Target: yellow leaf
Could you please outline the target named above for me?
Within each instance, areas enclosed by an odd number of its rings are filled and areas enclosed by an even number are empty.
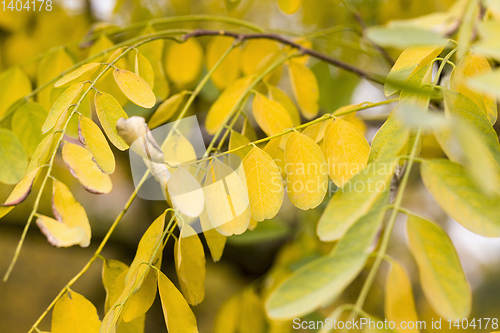
[[[230,84],[238,78],[240,74],[239,67],[239,59],[240,53],[238,48],[234,48],[222,62],[216,70],[212,73],[211,79],[216,87],[221,90],[225,89]],[[207,50],[206,61],[208,70],[212,69],[229,47],[233,44],[234,40],[232,37],[215,37],[208,43]]]
[[[205,292],[205,276],[206,272],[205,263],[205,258],[203,246],[197,234],[188,223],[183,223],[179,238],[175,246],[174,251],[175,265],[181,291],[189,304],[194,305],[201,303],[204,298]]]
[[[45,122],[42,127],[42,132],[45,133],[47,132],[55,126],[59,118],[63,113],[69,109],[71,105],[80,93],[85,83],[83,82],[74,84],[67,88],[59,97],[55,102],[50,111]]]
[[[46,83],[75,64],[63,47],[59,49],[50,53],[42,59],[38,67],[37,76],[37,85],[38,87]],[[62,93],[62,89],[54,88],[52,84],[37,93],[37,102],[41,104],[46,109],[50,109],[56,98]]]
[[[233,130],[230,136],[228,150],[232,150],[250,143],[250,140],[245,136]],[[242,161],[251,149],[251,145],[247,147],[243,148],[236,151],[233,153],[239,156]]]
[[[55,87],[60,87],[65,85],[83,76],[84,75],[88,76],[94,73],[97,68],[101,65],[101,63],[93,62],[91,63],[85,64],[81,66],[69,73],[65,75],[55,83]]]
[[[261,300],[253,288],[248,288],[242,292],[240,300],[240,309],[241,313],[239,325],[239,333],[263,333],[265,329],[265,317],[263,309],[263,305]]]
[[[266,145],[263,150],[271,156],[275,162],[278,167],[279,168],[282,179],[286,179],[285,167],[285,163],[284,150],[280,148],[281,139],[280,137],[276,137],[278,138],[271,139]]]
[[[148,122],[149,128],[153,129],[167,122],[179,109],[184,100],[184,98],[189,92],[185,90],[181,92],[170,97],[158,106],[158,107],[153,114]]]
[[[66,164],[72,173],[80,182],[87,191],[94,193],[109,193],[112,189],[112,185],[110,177],[99,168],[95,162],[91,153],[84,148],[67,142],[63,147],[62,152],[63,159]]]
[[[245,172],[252,218],[257,221],[273,218],[277,214],[281,207],[283,200],[284,193],[282,184],[283,184],[279,168],[269,154],[255,146],[243,160],[243,165]]]
[[[15,111],[12,117],[12,131],[19,139],[29,156],[33,156],[35,149],[45,136],[42,133],[41,129],[45,120],[47,117],[47,111],[40,104],[32,102],[28,102]]]
[[[354,125],[361,133],[365,134],[367,126],[363,120],[356,116],[356,112],[351,112],[351,113],[337,117],[344,120]]]
[[[278,0],[278,3],[282,11],[289,15],[293,14],[298,11],[302,4],[302,0]]]
[[[415,215],[409,215],[407,223],[407,237],[410,249],[420,271],[420,280],[424,294],[435,312],[440,316],[444,318],[449,318],[453,320],[468,317],[471,309],[471,291],[462,268],[461,264],[455,249],[451,240],[444,230],[436,224],[430,221]]]
[[[189,169],[185,167],[181,167],[171,174],[171,176],[167,183],[168,192],[174,208],[179,210],[183,214],[189,217],[197,217],[202,213],[204,206],[204,193],[199,182],[196,179],[189,171]]]
[[[0,90],[0,119],[3,119],[6,115],[6,111],[17,101],[21,98],[29,94],[32,90],[31,83],[29,77],[18,67],[14,68],[0,74],[0,87],[3,87]]]
[[[497,106],[495,97],[486,93],[482,93],[472,89],[467,82],[468,79],[472,79],[476,76],[492,73],[491,67],[487,59],[482,55],[475,53],[469,53],[462,58],[457,66],[453,71],[450,78],[450,89],[458,92],[468,97],[487,114],[491,124],[495,124],[497,117]]]
[[[291,119],[294,126],[299,126],[301,123],[300,115],[298,110],[294,103],[288,95],[280,89],[275,86],[271,85],[267,85],[269,98],[274,101],[276,101],[282,105],[286,109],[289,114]]]
[[[435,47],[437,46],[418,46],[414,47],[411,47],[405,50],[401,53],[393,67],[391,69],[384,87],[385,96],[390,96],[398,92],[401,88],[397,85],[402,85],[410,75],[427,66],[435,58],[441,53],[445,46]]]
[[[241,52],[240,57],[240,66],[243,73],[247,76],[255,73],[257,68],[261,62],[265,61],[265,58],[271,55],[277,54],[279,51],[279,45],[275,42],[271,40],[265,39],[253,39],[247,41],[244,45]]]
[[[415,323],[418,321],[410,278],[404,267],[394,261],[392,264],[390,272],[387,277],[385,289],[385,315],[388,320],[394,322],[396,325],[396,331],[400,333],[409,332],[419,332],[418,327],[414,329],[402,329],[402,322],[408,323],[412,322]]]
[[[214,262],[219,261],[223,253],[224,248],[226,243],[227,237],[219,233],[214,227],[211,223],[209,219],[205,208],[200,216],[200,222],[203,232],[205,239],[210,250],[211,256]]]
[[[241,305],[240,295],[238,294],[231,297],[221,305],[219,309],[215,318],[214,330],[212,331],[215,333],[234,333],[238,332],[238,325],[240,321],[241,313],[240,309]]]
[[[58,247],[69,247],[78,244],[86,244],[88,241],[85,230],[81,227],[77,227],[71,228],[65,224],[47,216],[39,215],[36,221],[38,226],[42,232],[47,238],[48,242],[52,245]]]
[[[166,52],[165,63],[165,68],[167,75],[174,84],[180,89],[187,87],[197,80],[201,72],[203,60],[203,50],[196,38],[191,38],[182,43],[172,43]]]
[[[317,207],[323,200],[328,188],[327,166],[322,152],[318,145],[310,138],[302,134],[295,132],[290,136],[286,142],[284,157],[285,157],[285,171],[287,175],[287,191],[290,201],[297,207],[303,210],[307,210]]]
[[[189,140],[185,136],[180,133],[174,133],[169,136],[162,146],[162,150],[165,157],[164,161],[171,165],[175,165],[196,160],[197,158],[196,152],[193,146]],[[171,172],[175,171],[174,168]]]
[[[31,191],[34,182],[40,170],[39,166],[28,173],[26,175],[14,188],[9,196],[6,200],[3,206],[14,206],[24,201],[27,197]]]
[[[245,119],[242,129],[241,134],[245,136],[252,142],[257,140],[257,136],[255,130],[247,119]]]
[[[370,164],[362,171],[356,175],[332,196],[319,221],[317,227],[317,234],[322,241],[331,241],[341,239],[351,226],[369,211],[374,205],[390,188],[390,183],[397,165],[396,159],[389,159]]]
[[[167,276],[160,271],[158,279],[158,286],[164,315],[167,328],[169,332],[182,333],[198,333],[196,318],[186,301],[174,285],[167,277]]]
[[[154,72],[151,64],[148,59],[137,51],[136,53],[135,64],[135,74],[141,77],[149,86],[152,90],[154,87]]]
[[[248,196],[244,184],[236,172],[228,166],[216,158],[208,170],[204,186],[205,196],[205,205],[207,209],[207,214],[211,223],[222,235],[229,236],[243,233],[247,228],[250,221],[250,210]]]
[[[221,94],[217,100],[213,103],[208,112],[205,124],[206,129],[209,134],[215,134],[224,123],[225,120],[228,116],[251,82],[252,78],[250,77],[246,77],[237,80],[228,86]]]
[[[90,119],[80,114],[79,121],[79,140],[86,146],[93,156],[98,166],[106,173],[113,173],[115,169],[115,159],[110,147],[99,127]]]
[[[102,280],[106,293],[105,308],[105,312],[109,311],[111,305],[115,302],[119,295],[122,291],[124,287],[124,281],[126,273],[129,267],[125,264],[120,261],[116,260],[105,260],[103,264],[102,275]],[[118,292],[116,292],[118,288],[114,286],[117,282],[121,275],[121,283],[122,287]]]
[[[166,211],[156,219],[149,227],[143,235],[139,243],[135,257],[126,276],[125,283],[129,285],[131,281],[135,281],[139,277],[148,269],[147,265],[141,264],[144,262],[149,262],[151,259],[156,249],[161,242],[163,233],[165,218],[167,211]],[[140,288],[140,283],[135,287]]]
[[[53,185],[53,194],[52,201],[53,213],[57,220],[71,228],[81,227],[85,232],[85,240],[79,243],[82,247],[86,247],[90,244],[91,234],[91,228],[85,211],[82,205],[77,201],[75,199],[66,185],[54,178]]]
[[[25,171],[28,164],[27,160],[27,156],[21,143],[17,137],[10,131],[6,129],[0,128],[0,182],[11,185],[15,184],[22,180],[25,175]]]
[[[289,76],[293,92],[297,103],[303,116],[307,119],[312,119],[318,114],[319,108],[319,89],[317,80],[311,69],[297,62],[289,62]]]
[[[327,126],[323,143],[323,152],[326,158],[328,165],[329,176],[336,185],[340,187],[366,166],[370,150],[370,146],[361,132],[355,126],[348,122],[339,118],[335,118]]]
[[[83,296],[73,291],[66,291],[56,303],[53,309],[51,331],[53,333],[95,333],[99,332],[100,323],[95,306]]]
[[[97,115],[102,126],[109,139],[117,148],[121,150],[125,150],[129,147],[127,143],[118,135],[116,127],[118,119],[123,118],[128,119],[128,116],[114,97],[106,93],[99,93],[95,95],[95,107]]]
[[[117,68],[112,72],[116,82],[121,90],[130,101],[139,106],[146,108],[152,108],[156,102],[156,98],[151,88],[146,81],[139,76],[129,71]]]
[[[289,114],[281,104],[275,101],[270,100],[260,93],[256,93],[252,105],[252,112],[258,124],[265,133],[269,136],[279,133],[286,129],[293,127],[293,123]]]
[[[169,85],[166,78],[164,69],[163,64],[163,58],[164,40],[158,39],[153,41],[149,42],[138,47],[138,49],[149,61],[153,69],[154,75],[154,84],[153,91],[159,100],[164,100],[169,95],[170,91]],[[141,31],[140,35],[143,36],[148,34],[152,34],[156,32],[150,24]]]

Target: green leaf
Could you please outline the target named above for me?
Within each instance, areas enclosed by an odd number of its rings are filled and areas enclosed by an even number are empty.
[[[368,28],[367,35],[368,38],[377,44],[383,47],[387,47],[404,48],[416,46],[425,46],[446,44],[447,39],[432,31],[409,27],[387,27],[376,26]]]
[[[57,302],[54,307],[52,315],[51,333],[95,333],[99,332],[100,323],[95,306],[83,296],[73,291],[66,291]]]
[[[391,113],[388,118],[376,133],[374,139],[373,137],[370,153],[368,159],[368,163],[379,161],[396,157],[408,153],[408,150],[413,146],[412,142],[409,142],[409,130],[405,126],[399,117],[395,109]]]
[[[460,27],[458,31],[457,42],[458,42],[457,49],[457,58],[460,59],[466,54],[468,50],[473,36],[473,32],[474,28],[480,9],[479,2],[476,0],[470,0],[461,19]]]
[[[290,319],[303,316],[330,302],[340,294],[354,279],[361,271],[368,257],[370,248],[380,228],[384,211],[382,204],[386,201],[381,201],[372,211],[356,221],[336,246],[331,255],[321,257],[312,261],[295,271],[270,294],[265,305],[268,316],[274,319]]]
[[[20,107],[14,114],[12,118],[12,131],[19,139],[25,149],[29,157],[33,156],[35,149],[45,136],[42,133],[42,127],[48,113],[39,103],[30,102]]]
[[[128,119],[128,116],[122,108],[118,102],[113,96],[106,93],[97,93],[95,96],[95,107],[97,115],[102,126],[105,132],[109,139],[118,149],[123,150],[128,149],[129,145],[118,135],[116,127],[117,121],[121,118]]]
[[[430,221],[415,215],[409,215],[407,223],[407,235],[410,249],[419,269],[422,288],[427,299],[436,313],[442,317],[454,319],[466,318],[469,316],[471,308],[471,291],[467,281],[458,257],[452,242],[444,230],[436,224]]]
[[[23,179],[28,163],[28,158],[22,145],[18,138],[9,130],[0,128],[0,182],[7,184],[15,184]]]
[[[46,55],[41,61],[38,67],[36,84],[39,87],[53,79],[66,70],[74,65],[74,61],[63,47]],[[37,102],[42,105],[46,110],[50,109],[56,98],[65,90],[55,87],[51,84],[37,93]]]
[[[169,332],[182,333],[198,333],[196,318],[186,301],[174,285],[167,277],[167,276],[160,271],[158,279],[158,286],[164,315],[167,328]]]
[[[390,183],[397,165],[396,158],[370,164],[342,187],[330,200],[317,225],[317,234],[322,241],[329,241],[341,239],[349,228],[361,217],[365,215],[386,190],[390,188]]]
[[[196,305],[203,301],[205,294],[205,276],[206,272],[205,263],[205,257],[202,243],[193,228],[189,224],[185,223],[182,227],[180,235],[174,249],[175,266],[181,290],[188,303],[192,305]]]
[[[67,88],[59,97],[55,102],[52,107],[42,128],[42,132],[45,133],[47,132],[55,126],[59,118],[63,113],[69,109],[71,105],[80,93],[85,83],[83,82],[74,84]]]
[[[0,74],[0,87],[3,87],[0,90],[0,120],[8,116],[7,112],[10,107],[17,101],[23,97],[29,94],[32,90],[31,82],[28,76],[18,67],[14,68]]]
[[[498,207],[500,207],[500,197],[497,195],[487,195],[481,191],[465,169],[465,168],[458,164],[445,159],[425,160],[421,166],[421,174],[425,185],[433,195],[445,212],[468,229],[478,234],[490,237],[500,237],[500,216],[498,213]]]
[[[232,245],[246,246],[254,244],[256,245],[275,240],[281,239],[290,234],[290,228],[284,223],[278,221],[273,219],[258,223],[254,230],[248,230],[241,235],[236,235],[229,238],[228,242]]]

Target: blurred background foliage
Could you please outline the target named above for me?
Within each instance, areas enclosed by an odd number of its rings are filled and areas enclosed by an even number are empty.
[[[122,26],[161,17],[206,14],[239,18],[294,38],[316,31],[337,26],[351,26],[359,30],[357,23],[339,0],[304,0],[300,9],[290,16],[283,11],[276,0],[204,0],[93,0],[64,0],[54,2],[52,12],[0,11],[0,72],[11,66],[21,64],[34,83],[41,53],[59,45],[75,42],[90,34],[110,26]],[[114,188],[111,194],[98,196],[87,193],[62,165],[59,159],[54,167],[59,179],[70,186],[75,196],[87,209],[93,232],[93,242],[89,248],[58,249],[51,246],[36,227],[31,228],[18,262],[9,281],[0,285],[0,332],[26,332],[57,293],[86,262],[133,189],[127,153],[114,151],[119,161],[112,177]],[[247,284],[264,285],[271,284],[303,264],[328,252],[332,245],[319,242],[315,233],[315,227],[323,207],[312,211],[297,211],[286,198],[281,211],[276,218],[262,223],[254,230],[230,239],[221,261],[215,265],[207,259],[206,297],[203,303],[194,308],[198,321],[200,332],[211,332],[219,308],[231,295],[242,291]],[[499,259],[500,241],[475,235],[448,218],[433,200],[415,175],[403,205],[418,213],[423,212],[445,227],[453,239],[474,292],[473,311],[471,318],[500,317],[500,263]],[[348,104],[384,99],[380,88],[361,80],[356,76],[315,60],[308,60],[320,85],[321,112],[326,113]],[[165,209],[166,203],[136,199],[103,252],[103,257],[118,259],[130,264],[140,238],[152,220]],[[354,32],[344,28],[339,34],[317,35],[313,42],[314,48],[371,72],[387,74],[390,66]],[[454,0],[357,0],[353,2],[368,25],[383,24],[391,20],[410,18],[448,9]],[[33,195],[3,219],[0,225],[0,270],[6,270],[33,202]],[[100,280],[101,268],[97,263],[73,288],[92,301],[103,314],[104,291]],[[403,227],[399,223],[391,243],[389,254],[406,265],[414,282],[418,279],[418,274],[405,244]],[[366,312],[383,317],[382,301],[385,271],[378,276],[366,303]],[[332,307],[312,314],[308,320],[320,320],[337,304],[354,301],[366,275],[365,271]],[[384,107],[363,114],[367,138],[371,139],[390,108]],[[219,93],[215,85],[209,84],[202,93],[190,112],[203,115]],[[166,332],[158,299],[147,315],[146,332]],[[419,287],[415,282],[414,291],[420,319],[429,321],[437,317],[428,306]],[[83,59],[92,47],[92,42],[74,44],[66,50],[75,59]],[[232,28],[215,22],[169,24],[166,28]],[[424,156],[438,156],[442,154],[434,139],[430,137],[425,140]],[[111,37],[115,44],[141,31],[135,30]],[[173,260],[164,260],[163,269],[169,276],[174,277]],[[127,105],[125,109],[129,115],[139,114],[148,117],[143,109]],[[50,212],[50,193],[41,202],[41,213]],[[0,202],[4,201],[11,188],[3,185],[0,189]],[[165,258],[172,258],[172,244],[168,243],[166,250]],[[291,325],[287,325],[273,332],[287,332],[292,330]],[[201,37],[200,41],[205,53],[208,39]],[[180,89],[171,83],[170,92],[176,92]],[[397,57],[399,51],[389,50],[393,57]],[[258,325],[248,331],[259,332]]]

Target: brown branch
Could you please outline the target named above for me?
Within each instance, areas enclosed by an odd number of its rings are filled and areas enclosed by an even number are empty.
[[[190,33],[183,35],[180,40],[185,41],[191,37],[212,36],[227,36],[235,38],[239,42],[250,39],[266,39],[273,40],[296,49],[303,54],[319,59],[339,68],[349,71],[376,83],[384,84],[385,78],[381,76],[367,72],[343,61],[336,59],[310,48],[305,47],[302,45],[275,33],[238,33],[221,30],[211,30],[197,29]]]

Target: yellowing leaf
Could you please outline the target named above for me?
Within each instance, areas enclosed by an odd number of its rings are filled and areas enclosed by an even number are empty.
[[[231,297],[221,305],[219,309],[215,318],[215,322],[214,326],[213,333],[234,333],[238,332],[238,325],[240,321],[240,317],[241,313],[240,308],[240,295],[236,294]]]
[[[265,39],[253,39],[247,41],[244,45],[241,52],[240,57],[240,63],[241,69],[244,75],[249,75],[254,74],[257,68],[261,62],[265,61],[265,58],[271,55],[277,54],[279,51],[279,47],[277,43],[271,40]]]
[[[151,88],[146,81],[139,76],[129,71],[116,68],[113,72],[114,77],[116,82],[121,90],[130,101],[139,106],[146,108],[152,108],[156,102],[156,98]]]
[[[500,197],[497,195],[487,195],[482,192],[461,165],[444,159],[438,159],[434,160],[427,160],[422,163],[421,168],[422,178],[426,186],[446,213],[456,220],[464,226],[474,232],[489,237],[496,237],[500,236],[500,216],[497,210],[500,205]]]
[[[206,272],[205,263],[205,258],[203,246],[197,234],[188,223],[184,223],[181,229],[180,235],[174,249],[175,266],[181,290],[188,303],[192,305],[197,305],[204,299],[205,291],[205,276]]]
[[[243,161],[243,165],[245,172],[252,218],[257,221],[261,221],[272,218],[277,214],[281,207],[284,193],[282,184],[283,184],[279,168],[271,157],[265,151],[255,146],[248,154]]]
[[[154,87],[154,72],[151,64],[147,58],[138,52],[136,52],[135,65],[135,74],[141,77],[149,86],[152,90]]]
[[[327,191],[328,185],[327,166],[322,152],[318,145],[310,138],[302,134],[295,132],[290,136],[286,142],[284,157],[286,166],[285,171],[287,175],[287,191],[290,201],[297,207],[303,210],[311,209],[317,207],[323,200]]]
[[[248,144],[250,143],[250,140],[245,136],[233,130],[230,136],[228,149],[231,150],[235,149]],[[238,150],[233,153],[237,155],[243,160],[248,153],[251,149],[251,146],[249,146]]]
[[[76,227],[72,228],[67,225],[47,216],[39,215],[36,221],[38,226],[42,232],[47,238],[48,242],[52,245],[58,247],[69,247],[78,244],[82,245],[83,244],[88,244],[88,239],[85,230],[81,227]]]
[[[214,262],[219,261],[223,253],[226,242],[227,237],[219,233],[214,227],[211,223],[209,219],[205,208],[200,216],[200,222],[203,232],[205,239],[210,250],[211,256]]]
[[[90,119],[80,114],[79,123],[79,139],[89,150],[92,154],[98,166],[106,173],[113,173],[115,168],[115,158],[103,134],[97,125]]]
[[[66,291],[56,303],[53,309],[51,331],[53,333],[95,333],[99,332],[99,328],[101,323],[98,317],[97,310],[93,304],[83,296],[73,291]]]
[[[289,76],[293,92],[297,103],[303,116],[307,119],[312,119],[318,114],[319,108],[319,89],[317,80],[311,69],[297,62],[289,62]]]
[[[42,132],[45,133],[47,132],[55,126],[59,118],[64,112],[68,110],[80,93],[85,83],[82,82],[74,84],[67,88],[59,97],[55,102],[52,107],[42,128]]]
[[[58,139],[61,133],[53,133],[45,136],[43,140],[39,143],[34,152],[28,166],[27,173],[33,170],[36,168],[41,166],[46,163],[48,159],[50,154],[55,148]]]
[[[189,217],[197,217],[202,213],[204,206],[204,193],[199,182],[196,179],[189,171],[188,167],[181,167],[171,174],[171,176],[167,183],[168,192],[174,208],[179,210],[183,214]]]
[[[264,315],[262,302],[261,300],[253,288],[246,288],[243,292],[240,298],[240,309],[241,313],[239,325],[239,332],[244,333],[265,333],[265,315]]]
[[[156,297],[157,289],[157,275],[156,270],[150,268],[140,285],[140,289],[135,289],[132,295],[128,298],[122,313],[123,322],[130,323],[135,320],[146,314],[153,304]],[[154,263],[157,268],[161,268],[161,252],[160,250],[157,256],[158,263]],[[136,275],[138,279],[142,276]],[[132,280],[129,284],[136,281]]]
[[[166,78],[163,63],[163,57],[164,41],[160,39],[156,39],[158,40],[151,41],[138,47],[138,49],[149,61],[152,67],[154,74],[154,84],[153,91],[159,100],[164,100],[169,94],[170,90],[169,85]],[[141,35],[153,34],[155,31],[150,24],[142,30]]]
[[[408,332],[419,332],[419,328],[413,329],[402,329],[402,322],[407,323],[411,322],[415,323],[418,321],[412,289],[410,277],[403,266],[396,262],[392,262],[391,269],[387,277],[385,289],[385,315],[388,320],[395,323],[397,332],[401,333]]]
[[[265,133],[269,136],[279,133],[288,128],[293,128],[293,123],[291,117],[284,107],[279,103],[269,99],[260,93],[256,93],[252,105],[252,112],[258,124]]]
[[[69,68],[74,64],[73,60],[63,47],[50,53],[43,58],[38,66],[37,77],[37,86],[41,86],[51,80]],[[42,105],[46,109],[50,109],[56,97],[61,94],[63,90],[56,87],[54,88],[51,83],[50,85],[37,93],[37,102]]]
[[[271,85],[267,85],[269,98],[270,99],[279,103],[287,110],[294,126],[300,126],[301,122],[299,111],[289,96],[284,92],[280,89],[275,86]]]
[[[208,112],[205,124],[208,134],[215,134],[224,123],[225,120],[229,115],[231,111],[236,105],[251,82],[252,77],[245,77],[237,80],[228,86],[221,94],[217,100],[213,103]]]
[[[179,109],[184,100],[184,98],[189,92],[185,90],[177,94],[170,96],[169,98],[159,105],[148,122],[149,128],[153,129],[167,122]]]
[[[340,239],[346,232],[356,221],[368,212],[375,203],[390,187],[390,183],[397,165],[396,159],[391,160],[386,160],[370,164],[348,182],[337,192],[333,196],[330,200],[317,225],[317,234],[322,241],[330,241]]]
[[[403,84],[410,75],[427,66],[435,58],[441,53],[445,46],[435,47],[437,46],[412,46],[403,51],[398,58],[387,77],[384,87],[385,96],[390,96],[398,92],[400,89],[399,85]]]
[[[250,220],[250,209],[248,196],[245,187],[237,173],[227,165],[215,158],[207,173],[204,186],[205,196],[205,204],[210,222],[222,235],[229,236],[243,233],[248,227]]]
[[[471,308],[471,291],[467,281],[458,257],[452,242],[444,230],[436,224],[428,220],[414,215],[409,215],[407,223],[407,237],[410,249],[420,271],[420,280],[424,294],[435,312],[442,317],[451,319],[468,318]]]
[[[396,157],[408,153],[413,145],[413,141],[409,139],[409,130],[403,123],[396,113],[397,112],[392,111],[388,118],[378,131],[372,141],[371,149],[369,154],[368,163],[370,163]]]
[[[113,297],[114,289],[114,284],[117,283],[117,279],[121,276],[123,281],[121,282],[122,287],[119,292],[123,291],[125,275],[129,267],[125,264],[120,261],[116,260],[105,260],[103,263],[102,276],[102,280],[106,293],[105,308],[105,312],[109,312],[110,306],[117,300]]]
[[[29,156],[33,156],[35,149],[44,137],[41,128],[47,116],[47,112],[39,103],[29,102],[20,107],[14,114],[12,118],[12,131],[19,139]]]
[[[14,188],[9,196],[6,200],[3,206],[14,206],[22,202],[26,199],[30,192],[32,188],[34,182],[40,170],[38,167],[33,170],[26,174],[26,175]]]
[[[282,11],[289,15],[293,14],[298,11],[302,4],[302,0],[278,0],[278,3]]]
[[[31,83],[29,77],[18,67],[14,67],[14,68],[0,74],[0,87],[3,87],[0,90],[0,119],[4,119],[3,118],[8,115],[6,113],[9,108],[12,105],[21,98],[29,94],[32,90]]]
[[[85,64],[81,66],[69,73],[65,75],[55,83],[55,87],[60,87],[65,85],[83,76],[88,76],[95,72],[95,71],[101,64],[102,63],[93,62],[91,63]]]
[[[118,119],[123,118],[128,119],[128,116],[114,97],[106,93],[100,93],[95,95],[95,107],[97,115],[102,126],[105,132],[109,139],[117,148],[121,150],[125,150],[129,147],[127,143],[118,135],[116,127]]]
[[[87,191],[94,193],[109,193],[112,189],[112,185],[110,177],[99,168],[95,162],[91,153],[84,148],[67,142],[63,147],[62,152],[63,159],[66,164],[72,173],[80,182]]]
[[[167,75],[176,86],[181,89],[191,85],[196,80],[197,80],[201,72],[203,61],[203,50],[196,38],[191,38],[182,43],[172,43],[167,50],[165,60],[165,68]]]
[[[24,176],[28,163],[26,154],[22,145],[18,138],[9,130],[0,128],[0,182],[7,184],[17,184]]]
[[[485,57],[479,54],[469,53],[460,60],[458,65],[451,74],[450,81],[450,89],[458,92],[468,97],[487,114],[491,124],[495,124],[497,117],[497,106],[495,97],[487,93],[489,89],[484,90],[484,93],[473,90],[470,88],[474,86],[473,82],[481,79],[475,79],[476,76],[491,75],[492,71],[490,65]],[[472,84],[469,85],[468,79],[472,79]]]
[[[171,165],[176,165],[182,163],[189,162],[197,159],[196,151],[191,143],[185,136],[180,133],[172,133],[162,145],[162,151],[164,155],[164,160]],[[173,168],[172,172],[176,170]]]
[[[85,240],[79,244],[83,247],[90,245],[91,233],[91,228],[85,211],[82,205],[77,201],[75,199],[66,185],[59,181],[54,179],[53,184],[53,189],[52,206],[54,215],[58,221],[65,224],[70,228],[81,227],[85,232]]]
[[[169,332],[190,333],[198,333],[196,318],[186,301],[171,281],[161,272],[160,273],[158,279],[158,286],[164,315],[167,328]]]
[[[342,119],[336,118],[329,123],[326,129],[323,144],[323,150],[328,166],[328,170],[330,177],[335,184],[340,187],[366,166],[370,150],[370,146],[361,132],[352,124]]]
[[[367,34],[368,38],[382,47],[393,47],[402,49],[414,46],[444,45],[448,40],[434,31],[414,27],[394,26],[373,26],[368,29]]]
[[[216,87],[221,90],[225,89],[230,84],[239,77],[240,73],[239,68],[239,59],[240,53],[238,48],[234,48],[222,62],[214,72],[211,77],[211,79]],[[208,70],[212,69],[229,47],[233,44],[234,40],[232,37],[213,37],[207,46],[207,50],[206,61]]]

